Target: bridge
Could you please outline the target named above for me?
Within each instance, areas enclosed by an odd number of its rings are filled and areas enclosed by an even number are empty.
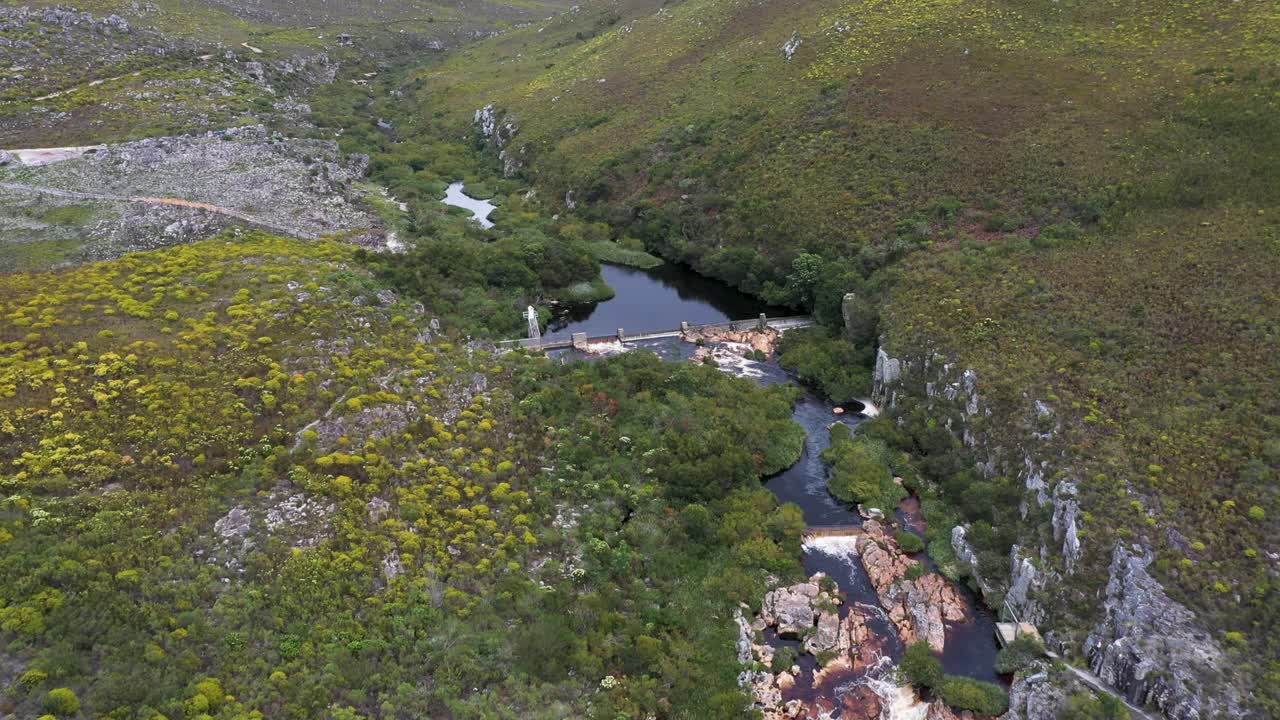
[[[777,318],[769,318],[762,312],[757,318],[716,323],[694,324],[683,322],[675,329],[635,333],[628,333],[621,327],[612,335],[588,337],[586,333],[574,333],[571,338],[563,339],[544,338],[534,330],[536,320],[530,320],[530,337],[499,342],[497,347],[508,350],[527,349],[541,352],[551,350],[571,348],[585,350],[588,345],[615,341],[624,343],[666,338],[673,338],[691,334],[705,334],[721,332],[743,332],[770,329],[781,331],[813,326],[815,322],[811,316],[793,316]]]

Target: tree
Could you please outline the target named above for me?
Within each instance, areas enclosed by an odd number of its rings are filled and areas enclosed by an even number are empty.
[[[992,683],[978,681],[971,678],[947,675],[937,690],[938,694],[947,705],[956,710],[970,710],[985,715],[1001,715],[1008,710],[1008,697],[1003,689]]]
[[[788,294],[807,309],[812,309],[814,302],[814,290],[822,274],[825,262],[821,256],[809,253],[803,253],[796,257],[792,264],[792,272],[787,278],[786,285]]]
[[[1011,643],[999,651],[996,658],[995,667],[1002,674],[1012,674],[1020,671],[1028,667],[1043,654],[1043,646],[1033,635],[1020,635]]]
[[[863,503],[882,508],[893,508],[906,492],[894,483],[892,474],[885,460],[886,449],[881,442],[860,440],[835,444],[828,452],[827,459],[833,461],[832,475],[828,485],[829,492],[837,498],[847,503]]]

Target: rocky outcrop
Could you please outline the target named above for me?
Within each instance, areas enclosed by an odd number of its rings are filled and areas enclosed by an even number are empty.
[[[1009,709],[1002,720],[1058,720],[1060,711],[1068,694],[1068,688],[1075,685],[1068,680],[1063,682],[1050,682],[1047,674],[1043,672],[1016,678],[1010,689],[1009,698]]]
[[[1038,624],[1052,616],[1054,597],[1072,592],[1054,589],[1070,582],[1085,554],[1080,534],[1084,512],[1070,457],[1048,444],[1061,428],[1050,405],[1026,396],[1026,417],[988,419],[992,411],[982,401],[978,376],[930,353],[909,358],[895,358],[882,348],[878,353],[875,374],[875,398],[889,407],[909,399],[948,417],[945,426],[969,448],[981,472],[988,476],[1003,475],[1021,478],[1027,491],[1020,506],[1020,518],[1027,520],[1036,506],[1050,510],[1045,528],[1026,528],[1010,556],[1006,578],[977,573],[977,584],[984,593],[1001,595],[1023,620]],[[1191,611],[1171,600],[1145,569],[1150,560],[1141,548],[1116,548],[1100,613],[1105,616],[1087,639],[1056,634],[1053,628],[1041,628],[1050,646],[1068,651],[1080,648],[1095,674],[1137,706],[1154,707],[1173,720],[1242,716],[1240,693],[1222,673],[1228,660]],[[1049,716],[1054,691],[1047,688],[1026,689],[1027,698],[1014,718],[1039,718]],[[978,559],[962,527],[952,533],[952,546],[960,562],[977,571]],[[1101,592],[1102,588],[1075,588],[1074,592]]]
[[[330,520],[336,510],[336,505],[281,486],[260,502],[236,505],[214,523],[213,547],[208,551],[200,548],[193,553],[198,557],[210,556],[210,561],[230,574],[238,575],[244,573],[244,562],[250,553],[267,547],[270,539],[279,539],[294,549],[303,549],[317,546],[332,533]]]
[[[819,613],[816,603],[820,595],[824,595],[814,579],[808,582],[770,591],[765,597],[760,616],[766,626],[775,627],[780,637],[796,639],[813,629]]]
[[[359,185],[366,168],[365,162],[344,157],[335,142],[283,138],[258,125],[192,136],[155,138],[57,155],[58,160],[6,170],[0,223],[24,203],[83,206],[85,197],[93,197],[96,215],[81,227],[71,228],[71,237],[84,246],[76,258],[94,261],[205,238],[231,225],[249,225],[306,238],[344,231],[381,227],[381,221],[364,208],[365,191]],[[53,225],[31,240],[61,239],[62,226]]]
[[[915,579],[907,579],[907,573],[918,563],[900,550],[895,540],[875,520],[864,523],[865,534],[858,537],[856,543],[858,554],[882,606],[897,629],[899,636],[905,645],[924,639],[936,652],[942,652],[945,646],[946,622],[964,622],[968,617],[967,603],[957,590],[937,573],[927,573]]]
[[[523,169],[524,163],[522,158],[525,154],[524,148],[516,149],[510,146],[519,129],[515,116],[496,110],[492,103],[475,111],[473,122],[482,137],[490,141],[495,149],[502,164],[504,177],[513,177]]]
[[[1239,697],[1234,687],[1223,678],[1220,669],[1226,665],[1224,655],[1207,632],[1199,629],[1190,610],[1170,598],[1146,570],[1153,558],[1138,547],[1116,546],[1113,555],[1103,609],[1106,617],[1088,637],[1084,650],[1090,669],[1107,684],[1121,691],[1128,701],[1136,705],[1156,707],[1172,720],[1206,720],[1210,718],[1243,717]]]
[[[705,350],[708,346],[721,345],[727,345],[733,350],[761,352],[767,356],[772,356],[781,338],[781,332],[771,327],[742,331],[724,331],[720,330],[690,331],[683,334],[680,339],[685,342],[694,342],[703,341],[704,345],[700,350]]]
[[[848,680],[877,666],[883,649],[858,609],[849,609],[842,617],[839,598],[822,589],[824,576],[816,573],[809,581],[771,590],[765,597],[759,615],[749,621],[744,613],[738,612],[739,637],[736,648],[738,661],[750,667],[739,676],[739,684],[753,695],[756,706],[767,720],[816,717],[831,713],[838,705],[843,708],[841,717],[879,717],[879,700],[851,690]],[[800,650],[823,660],[824,664],[809,677],[794,665],[775,674],[770,670],[776,651],[774,645],[763,640],[771,628],[779,638],[802,639]],[[801,692],[812,688],[824,688],[818,693]]]
[[[1061,482],[1054,489],[1054,511],[1052,523],[1055,541],[1062,543],[1061,552],[1068,574],[1074,571],[1075,564],[1080,557],[1081,549],[1078,533],[1079,504],[1076,499],[1077,489],[1073,482]]]

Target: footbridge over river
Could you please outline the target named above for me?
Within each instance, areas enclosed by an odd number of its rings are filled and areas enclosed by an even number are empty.
[[[701,335],[728,332],[743,332],[770,329],[780,331],[815,326],[815,320],[809,315],[772,318],[762,313],[757,318],[716,323],[694,324],[682,322],[678,328],[636,333],[627,333],[624,328],[619,328],[616,334],[603,336],[588,337],[586,333],[575,333],[568,339],[557,339],[543,338],[536,329],[536,314],[530,315],[527,311],[531,337],[499,342],[497,347],[505,349],[528,349],[538,351],[573,348],[584,350],[590,345],[611,342],[633,342],[690,335]]]

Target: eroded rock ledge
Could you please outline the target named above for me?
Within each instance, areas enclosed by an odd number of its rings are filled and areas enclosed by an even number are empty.
[[[945,649],[945,622],[962,622],[968,619],[967,603],[957,590],[936,573],[928,573],[911,580],[906,575],[919,563],[902,552],[894,538],[877,521],[869,520],[863,526],[865,533],[855,539],[858,555],[877,593],[880,603],[897,629],[901,641],[905,645],[924,639],[936,653]]]

